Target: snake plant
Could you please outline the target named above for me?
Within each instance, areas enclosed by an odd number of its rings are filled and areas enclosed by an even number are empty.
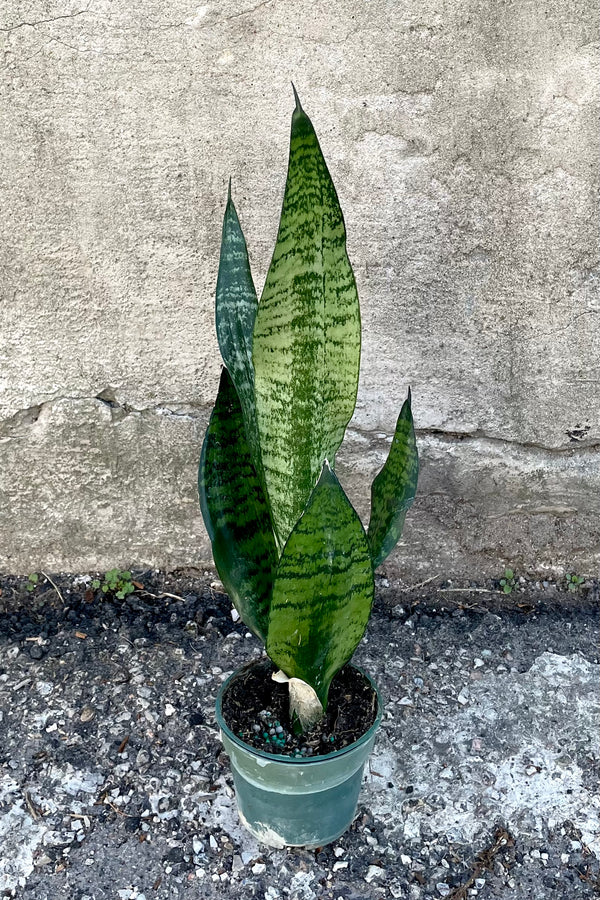
[[[199,471],[200,503],[219,575],[243,621],[264,642],[268,654],[290,685],[291,712],[297,727],[307,729],[323,715],[332,678],[351,657],[366,629],[374,593],[374,569],[385,560],[399,539],[417,485],[418,459],[409,394],[401,410],[387,460],[372,484],[370,523],[366,532],[335,474],[335,457],[355,407],[358,384],[361,338],[360,310],[355,280],[346,250],[346,231],[339,201],[313,127],[294,90],[296,105],[292,117],[288,170],[278,235],[260,303],[253,282],[246,243],[229,189],[224,219],[216,295],[216,328],[224,366],[214,409],[204,440]]]

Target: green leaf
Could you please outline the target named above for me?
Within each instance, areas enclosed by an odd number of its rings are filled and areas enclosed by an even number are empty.
[[[278,541],[281,548],[303,511],[321,470],[323,458],[333,461],[356,402],[360,356],[360,314],[355,280],[346,251],[345,227],[340,205],[314,130],[298,102],[292,117],[289,166],[277,241],[255,322],[253,341],[256,411],[265,481]]]
[[[334,473],[326,462],[304,512],[291,533],[282,553],[274,583],[267,642],[267,652],[276,665],[288,676],[302,679],[315,690],[324,709],[331,680],[339,669],[350,659],[366,628],[373,600],[374,577],[367,539],[359,518],[343,491]]]
[[[402,407],[397,423],[394,436],[387,459],[382,469],[373,481],[371,493],[371,513],[368,531],[368,536],[374,568],[380,565],[394,548],[402,533],[407,512],[414,500],[417,486],[419,467],[418,455],[411,408],[411,395],[409,390],[408,396]]]
[[[232,200],[230,183],[226,208],[224,216],[216,294],[216,329],[222,358],[234,384],[241,404],[248,439],[256,468],[260,466],[260,456],[254,398],[254,371],[252,359],[253,330],[258,306],[258,301],[251,273],[247,247],[235,206]]]
[[[212,543],[215,564],[225,588],[244,622],[259,637],[265,642],[273,575],[277,561],[276,548],[263,489],[254,467],[246,438],[240,402],[228,371],[223,368],[218,395],[203,444],[199,473],[199,488],[200,502],[205,524]]]

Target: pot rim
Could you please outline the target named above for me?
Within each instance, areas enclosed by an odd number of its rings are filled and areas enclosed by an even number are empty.
[[[216,700],[216,720],[219,727],[236,746],[251,754],[269,761],[292,765],[308,766],[326,761],[340,758],[366,743],[374,734],[381,723],[383,712],[383,705],[381,693],[377,685],[371,676],[359,666],[352,663],[346,663],[366,678],[376,694],[378,706],[376,717],[369,729],[355,741],[342,749],[325,754],[306,757],[297,758],[275,753],[270,753],[260,750],[245,742],[229,728],[224,719],[222,709],[223,698],[230,685],[245,669],[265,661],[264,657],[258,660],[253,660],[235,670],[220,687]]]

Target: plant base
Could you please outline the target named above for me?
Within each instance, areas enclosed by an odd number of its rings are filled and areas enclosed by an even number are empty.
[[[241,823],[260,841],[272,847],[297,846],[316,848],[332,842],[347,830],[354,817],[361,785],[364,764],[371,752],[382,713],[381,700],[375,684],[369,679],[377,701],[376,719],[366,733],[341,751],[300,759],[261,751],[243,742],[225,723],[222,710],[223,699],[231,685],[244,669],[232,674],[222,687],[218,697],[216,714],[224,746],[230,758]]]

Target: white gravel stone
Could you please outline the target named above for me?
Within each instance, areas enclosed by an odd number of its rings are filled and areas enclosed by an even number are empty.
[[[365,876],[365,882],[370,883],[377,878],[381,878],[385,876],[385,871],[382,867],[374,865],[370,865]]]

